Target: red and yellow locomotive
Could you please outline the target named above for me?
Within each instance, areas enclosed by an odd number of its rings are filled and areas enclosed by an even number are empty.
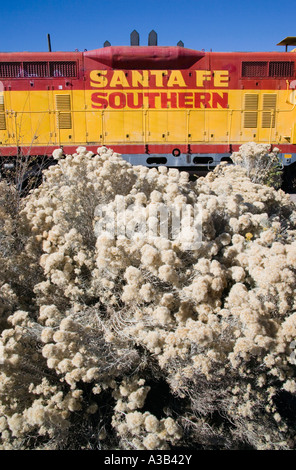
[[[50,156],[55,148],[62,147],[65,153],[73,153],[78,145],[83,145],[95,152],[98,146],[105,145],[112,148],[133,164],[153,166],[163,165],[190,170],[211,169],[223,160],[229,160],[232,152],[245,142],[267,143],[280,149],[280,158],[291,174],[296,172],[296,49],[288,52],[288,47],[296,44],[296,38],[290,37],[278,44],[287,46],[284,52],[209,52],[187,49],[181,44],[171,47],[133,45],[114,47],[108,44],[103,48],[85,52],[0,53],[0,157],[14,157],[20,154],[29,154],[33,156]]]

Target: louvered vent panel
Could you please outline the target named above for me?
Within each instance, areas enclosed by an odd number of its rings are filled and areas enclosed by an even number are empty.
[[[24,62],[23,64],[20,62],[4,62],[0,63],[0,78],[30,78],[37,77],[35,78],[58,77],[77,77],[77,63],[74,61],[57,61],[53,62],[38,61],[34,62]]]
[[[294,73],[294,62],[284,61],[273,61],[269,63],[269,76],[272,77],[293,77]]]
[[[255,128],[257,127],[258,119],[258,94],[245,94],[244,101],[244,110],[245,108],[244,117],[244,128]]]
[[[245,98],[244,107],[246,111],[253,110],[258,110],[258,94],[251,93],[253,94],[245,94]]]
[[[5,115],[4,113],[0,113],[0,130],[6,130],[6,120]]]
[[[58,125],[59,129],[71,129],[72,127],[71,113],[60,113],[58,116]]]
[[[252,77],[264,77],[268,75],[268,63],[264,61],[250,61],[246,62],[242,62],[242,77],[247,77],[245,78]]]
[[[71,129],[72,127],[71,110],[71,99],[70,95],[56,95],[56,110],[60,112],[57,115],[57,124],[59,129]]]
[[[257,126],[258,117],[257,116],[257,112],[245,112],[244,115],[244,128],[256,128]]]
[[[5,112],[4,100],[4,96],[2,95],[0,95],[0,112]]]
[[[48,77],[49,76],[48,71],[48,63],[46,62],[24,62],[23,66],[24,72],[24,77],[28,77],[33,78],[33,77],[40,78]]]
[[[275,126],[275,115],[276,107],[277,95],[275,94],[264,94],[263,97],[263,102],[262,123],[262,128],[274,128]]]
[[[59,111],[71,111],[71,98],[69,94],[64,94],[66,95],[56,95],[56,109]]]
[[[21,76],[21,63],[19,62],[3,62],[1,63],[0,64],[0,78],[16,78]]]
[[[2,95],[0,95],[0,130],[6,130],[6,118],[4,113],[5,111],[4,100],[4,96]]]
[[[51,62],[49,63],[50,69],[50,76],[53,77],[76,77],[77,75],[77,69],[76,62],[72,61],[64,62],[66,61],[62,62]]]

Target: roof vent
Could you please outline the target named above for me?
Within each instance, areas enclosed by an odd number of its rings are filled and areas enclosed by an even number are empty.
[[[130,42],[131,46],[139,46],[139,33],[135,30],[133,30],[130,36]]]
[[[184,45],[183,41],[180,40],[177,44],[177,46],[182,47],[184,47]]]
[[[110,47],[111,45],[111,43],[107,40],[105,41],[103,46],[106,47]]]

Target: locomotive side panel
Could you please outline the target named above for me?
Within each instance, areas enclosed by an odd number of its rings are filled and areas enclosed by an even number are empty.
[[[17,113],[17,122],[19,133],[18,146],[26,145],[30,146],[37,145],[51,145],[56,143],[53,120],[51,114],[53,107],[51,94],[49,90],[38,91],[28,91],[27,100],[28,104],[22,108],[20,103],[15,105],[13,109],[23,109],[23,112]],[[20,95],[19,97],[20,101],[22,98]]]
[[[202,69],[189,72],[177,70],[132,70],[128,71],[118,70],[90,69],[86,71],[90,78],[86,86],[91,88],[91,105],[93,109],[103,110],[105,128],[104,133],[107,142],[114,145],[132,141],[136,143],[161,144],[168,142],[186,144],[193,142],[227,141],[228,101],[228,71],[216,71],[217,76],[211,77],[211,72]],[[89,67],[99,65],[90,63]],[[211,86],[206,88],[208,81]]]
[[[207,53],[176,48],[143,47],[131,48],[107,48],[81,53],[0,54],[0,138],[2,154],[15,152],[16,148],[25,149],[27,153],[50,155],[54,147],[61,146],[67,151],[73,151],[77,145],[87,145],[93,150],[100,145],[106,145],[129,156],[131,162],[147,164],[147,154],[165,154],[169,166],[194,166],[199,157],[211,155],[217,163],[244,142],[253,141],[278,145],[285,156],[284,164],[292,163],[296,158],[296,106],[295,90],[296,78],[295,53]],[[182,154],[172,158],[172,150],[177,147]]]
[[[0,134],[2,145],[1,153],[11,154],[17,148],[28,154],[52,154],[52,147],[66,143],[75,142],[73,110],[74,102],[74,90],[82,89],[83,81],[80,71],[81,67],[82,55],[73,53],[12,53],[10,54],[0,54],[0,78],[2,86],[5,106],[6,128],[0,131],[6,131],[7,135]],[[81,140],[85,142],[85,130]]]
[[[10,126],[10,121],[8,115],[8,111],[10,108],[10,95],[8,91],[4,91],[5,87],[3,81],[0,81],[0,145],[5,146],[10,145],[11,140],[10,140],[13,132]]]

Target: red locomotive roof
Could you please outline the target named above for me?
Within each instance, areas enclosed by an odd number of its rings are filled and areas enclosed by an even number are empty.
[[[7,52],[0,52],[0,62],[4,61],[8,62],[9,61],[13,62],[16,61],[40,61],[61,60],[59,61],[66,60],[76,60],[82,58],[82,52]]]
[[[248,88],[261,89],[274,89],[278,87],[283,88],[287,86],[286,82],[287,78],[291,80],[296,79],[296,54],[291,52],[207,52],[189,49],[178,46],[167,47],[155,46],[110,46],[108,47],[82,52],[24,52],[0,53],[0,79],[4,86],[11,90],[46,89],[50,86],[57,89],[92,89],[90,77],[92,71],[108,70],[108,81],[113,70],[125,70],[129,88],[132,87],[131,76],[128,71],[147,70],[153,76],[152,70],[164,70],[163,86],[165,87],[170,74],[170,70],[181,70],[185,83],[184,88],[196,88],[196,75],[193,70],[212,71],[212,78],[207,78],[204,82],[204,88],[209,88],[212,84],[214,72],[227,71],[229,76],[228,89]],[[182,88],[181,83],[175,83],[169,88]],[[150,80],[148,88],[152,88],[154,81]],[[121,88],[117,82],[115,88]],[[221,87],[226,88],[224,83]]]

